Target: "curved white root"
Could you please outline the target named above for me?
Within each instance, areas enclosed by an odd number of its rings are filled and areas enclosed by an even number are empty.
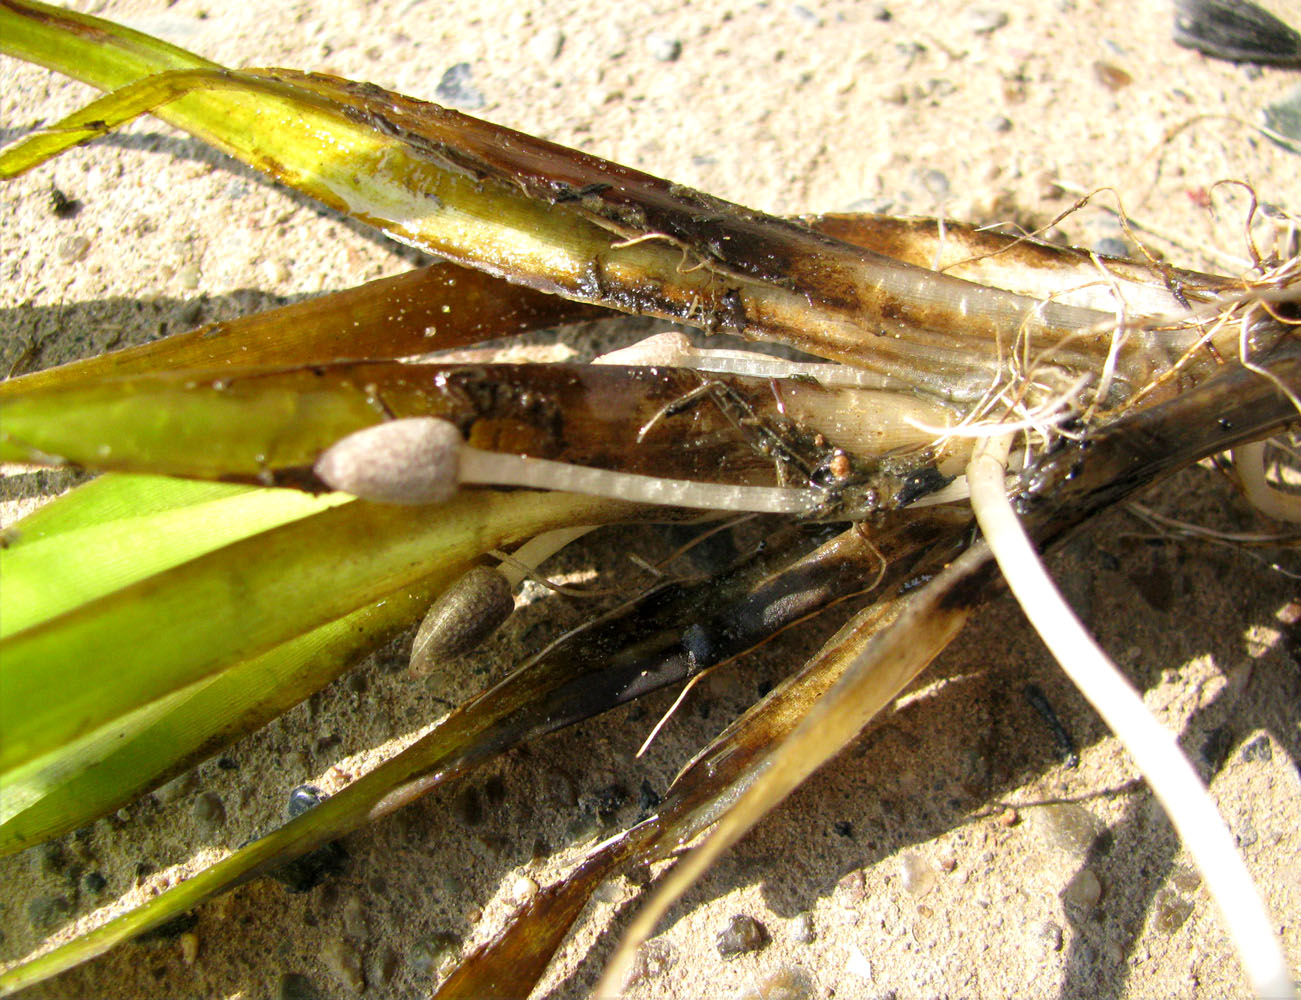
[[[1234,448],[1232,453],[1235,467],[1247,500],[1262,513],[1276,520],[1301,524],[1301,495],[1289,494],[1270,485],[1265,476],[1265,458],[1266,442],[1260,441]]]
[[[1170,732],[1148,712],[1139,696],[1070,610],[1044,568],[1005,494],[1006,458],[1012,438],[1007,436],[978,444],[967,471],[973,511],[1006,580],[1025,613],[1065,671],[1121,741],[1166,812],[1201,873],[1221,912],[1253,988],[1259,997],[1296,997],[1282,949],[1255,885],[1214,802]]]

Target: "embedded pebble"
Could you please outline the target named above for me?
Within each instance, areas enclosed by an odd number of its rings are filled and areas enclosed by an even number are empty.
[[[967,10],[964,16],[967,30],[975,34],[989,34],[1007,25],[1009,21],[1009,16],[1006,11],[991,7],[974,7]]]
[[[365,976],[367,983],[374,987],[382,987],[390,983],[396,973],[399,962],[399,957],[395,949],[387,943],[382,945],[367,957],[365,964]]]
[[[82,884],[86,891],[92,894],[97,894],[103,891],[107,886],[107,880],[103,874],[98,871],[90,871],[82,878]]]
[[[791,920],[789,933],[792,941],[802,944],[811,944],[816,938],[816,926],[812,914],[807,911],[800,912]]]
[[[816,984],[811,974],[803,967],[792,965],[782,965],[758,981],[754,987],[741,994],[738,1000],[811,1000],[816,994]]]
[[[1102,894],[1102,887],[1097,875],[1087,866],[1078,872],[1061,892],[1061,900],[1069,906],[1075,907],[1087,914],[1098,904]]]
[[[510,890],[510,898],[518,905],[526,904],[536,896],[540,888],[538,883],[532,878],[524,874],[514,880]]]
[[[936,200],[942,200],[950,194],[951,187],[949,179],[944,172],[934,168],[930,168],[922,172],[920,179],[922,187]]]
[[[444,932],[435,932],[416,940],[409,949],[407,956],[408,964],[418,973],[437,973],[458,956],[461,945],[461,939],[452,933]]]
[[[183,962],[187,967],[193,966],[197,958],[199,949],[199,939],[196,933],[190,932],[180,934],[179,943]]]
[[[213,836],[220,831],[226,821],[226,813],[222,799],[216,792],[205,792],[197,797],[192,808],[192,814],[199,832],[201,836]]]
[[[1268,736],[1261,734],[1242,747],[1241,756],[1244,761],[1263,762],[1268,762],[1272,760],[1272,747]]]
[[[56,245],[56,255],[63,263],[74,263],[85,257],[91,246],[91,241],[83,236],[71,236],[61,239]]]
[[[766,946],[770,940],[767,930],[760,922],[749,916],[738,914],[733,917],[726,928],[717,935],[716,946],[720,955],[729,958],[759,950]]]
[[[1061,927],[1052,921],[1046,920],[1031,923],[1028,928],[1028,937],[1032,945],[1036,945],[1041,951],[1042,955],[1046,956],[1050,953],[1062,951],[1063,943],[1063,933]]]
[[[309,784],[305,784],[295,787],[289,794],[287,808],[287,814],[290,819],[294,819],[318,805],[327,798],[317,786]]]
[[[1112,92],[1116,92],[1131,84],[1133,79],[1130,73],[1115,64],[1101,60],[1093,62],[1093,68],[1096,79],[1105,87]]]
[[[452,66],[445,71],[435,89],[436,98],[448,104],[466,110],[482,109],[487,103],[484,93],[472,82],[472,69],[469,63],[463,62]]]
[[[193,265],[189,265],[180,269],[177,273],[177,279],[178,283],[183,289],[192,290],[197,289],[201,282],[201,272],[198,266]]]
[[[987,130],[997,133],[1005,133],[1009,131],[1013,128],[1013,123],[1010,118],[1004,115],[995,115],[986,119],[984,125]]]
[[[1173,887],[1178,893],[1189,894],[1195,892],[1202,882],[1201,876],[1196,869],[1186,866],[1180,866],[1175,869],[1170,881]]]
[[[837,893],[843,897],[843,901],[851,905],[861,903],[866,897],[866,884],[864,872],[860,869],[856,869],[841,877],[837,884]]]
[[[662,939],[654,939],[644,944],[638,949],[625,985],[629,987],[644,980],[652,980],[662,977],[676,964],[676,956],[671,945]]]
[[[52,214],[57,218],[68,219],[75,217],[80,211],[82,207],[81,201],[68,195],[57,187],[51,185],[50,192],[50,206]]]
[[[558,27],[550,26],[541,29],[531,38],[527,45],[529,52],[537,62],[550,62],[556,60],[561,54],[565,40],[565,35]]]
[[[293,972],[282,975],[278,991],[278,1000],[321,1000],[321,995],[311,980],[304,974]]]
[[[365,981],[360,953],[352,944],[342,939],[334,939],[325,946],[320,953],[322,962],[338,982],[347,989],[355,993],[361,993],[365,987]]]
[[[177,776],[159,787],[152,793],[154,798],[162,804],[172,804],[186,797],[195,791],[198,786],[198,776],[195,770],[189,770]]]
[[[803,5],[797,3],[791,5],[791,13],[798,19],[808,24],[819,27],[823,24],[822,18],[817,14]]]
[[[1194,904],[1169,890],[1158,893],[1156,900],[1156,911],[1153,925],[1163,934],[1172,935],[1186,922],[1193,912]]]
[[[656,60],[662,62],[674,62],[681,56],[682,44],[681,40],[673,36],[659,32],[649,32],[646,37],[645,41],[648,52]]]
[[[903,888],[911,895],[920,898],[930,891],[936,883],[936,874],[933,868],[925,858],[915,852],[908,852],[900,857],[900,871]]]
[[[1056,803],[1034,809],[1030,814],[1031,826],[1043,844],[1064,853],[1073,858],[1083,858],[1091,849],[1105,829],[1103,823],[1084,807],[1076,803]]]
[[[1101,256],[1114,257],[1127,257],[1129,253],[1128,247],[1124,240],[1114,237],[1104,237],[1097,240],[1093,245],[1093,250]]]
[[[54,894],[38,896],[27,903],[27,918],[33,928],[39,931],[49,930],[58,924],[72,913],[72,904],[65,895]]]
[[[849,949],[849,957],[846,963],[846,970],[857,977],[870,980],[874,977],[874,972],[870,962],[856,944],[850,944]]]
[[[51,841],[41,845],[37,850],[37,854],[41,871],[46,874],[60,874],[67,866],[67,859],[61,843],[57,841]]]
[[[263,262],[261,268],[262,274],[267,282],[274,288],[287,283],[291,276],[291,270],[287,261],[283,258],[275,258]]]

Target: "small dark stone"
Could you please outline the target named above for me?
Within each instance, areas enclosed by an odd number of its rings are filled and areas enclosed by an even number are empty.
[[[1203,741],[1200,751],[1201,758],[1207,770],[1209,776],[1213,776],[1221,770],[1227,760],[1233,741],[1233,734],[1227,726],[1218,726],[1210,731]]]
[[[279,983],[278,1000],[321,1000],[321,995],[311,980],[305,974],[292,972],[283,975]]]
[[[52,929],[72,913],[72,904],[65,895],[43,895],[30,900],[27,905],[27,914],[29,922],[35,930],[42,931]]]
[[[1245,0],[1176,0],[1173,39],[1178,44],[1217,58],[1238,62],[1301,65],[1301,34],[1262,8]]]
[[[67,219],[74,218],[80,211],[83,205],[80,201],[67,195],[57,187],[51,186],[50,193],[50,202],[51,210],[55,217],[61,219]]]
[[[469,63],[462,62],[454,65],[445,71],[435,90],[436,96],[446,103],[468,110],[483,108],[487,103],[484,95],[472,81],[472,69]]]
[[[82,880],[82,884],[86,891],[92,894],[98,894],[104,890],[107,886],[107,880],[103,874],[98,871],[91,871],[84,876]]]
[[[770,938],[766,929],[760,922],[747,915],[736,915],[731,920],[727,927],[718,934],[716,941],[717,950],[721,956],[728,958],[762,949],[769,943]]]
[[[851,822],[842,820],[843,821],[836,821],[833,826],[836,833],[842,837],[848,838],[852,838],[854,833],[853,825]]]
[[[1244,761],[1259,762],[1268,762],[1272,760],[1272,747],[1268,736],[1261,734],[1244,746],[1241,752],[1241,756]]]
[[[292,860],[270,873],[271,877],[282,883],[290,893],[298,894],[309,891],[345,869],[348,858],[347,851],[339,841],[332,841],[301,857]]]
[[[287,813],[290,819],[294,819],[318,805],[328,797],[323,793],[319,787],[309,784],[304,784],[296,787],[289,793],[287,808]]]
[[[223,755],[217,759],[217,766],[219,770],[229,771],[238,769],[239,765],[235,759],[227,755]]]

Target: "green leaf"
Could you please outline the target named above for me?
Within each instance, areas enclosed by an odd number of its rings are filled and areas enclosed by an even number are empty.
[[[0,751],[0,769],[6,771],[32,761],[166,695],[368,605],[450,563],[461,565],[485,551],[564,524],[601,522],[630,514],[629,505],[560,494],[466,492],[437,508],[393,508],[351,501],[227,545],[7,636],[0,644],[0,729],[6,736]]]

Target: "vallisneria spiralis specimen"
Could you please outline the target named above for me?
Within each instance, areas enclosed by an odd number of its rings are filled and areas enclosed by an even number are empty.
[[[1298,268],[1285,156],[1236,119],[1187,122],[1248,85],[1241,76],[1178,49],[1133,57],[1123,77],[1056,43],[1062,15],[881,21],[853,6],[724,17],[634,9],[462,24],[454,4],[320,14],[112,10],[148,35],[29,3],[1,3],[0,48],[108,91],[101,101],[7,60],[5,236],[9,380],[0,389],[0,447],[12,495],[55,493],[88,470],[109,473],[5,527],[0,565],[0,844],[7,855],[4,990],[40,983],[60,995],[368,990],[376,995],[772,995],[1244,992],[1286,996],[1298,952],[1294,663]],[[866,207],[1058,230],[1123,260],[955,224],[861,214]],[[1104,230],[1109,192],[1070,212],[1079,182],[1116,184],[1129,217]],[[340,212],[441,258],[416,270]],[[416,92],[555,139],[560,146],[397,96]],[[149,112],[280,180],[282,188],[160,126]],[[958,114],[969,140],[956,144],[932,114]],[[738,914],[765,925],[759,930],[715,940]],[[1081,22],[1104,38],[1122,27],[1091,11]],[[819,207],[852,210],[793,223],[777,217]],[[1005,580],[1053,657],[1002,593]],[[1169,65],[1178,62],[1182,98],[1167,97]],[[312,66],[338,75],[222,66]],[[1126,10],[1123,38],[1146,37]]]

